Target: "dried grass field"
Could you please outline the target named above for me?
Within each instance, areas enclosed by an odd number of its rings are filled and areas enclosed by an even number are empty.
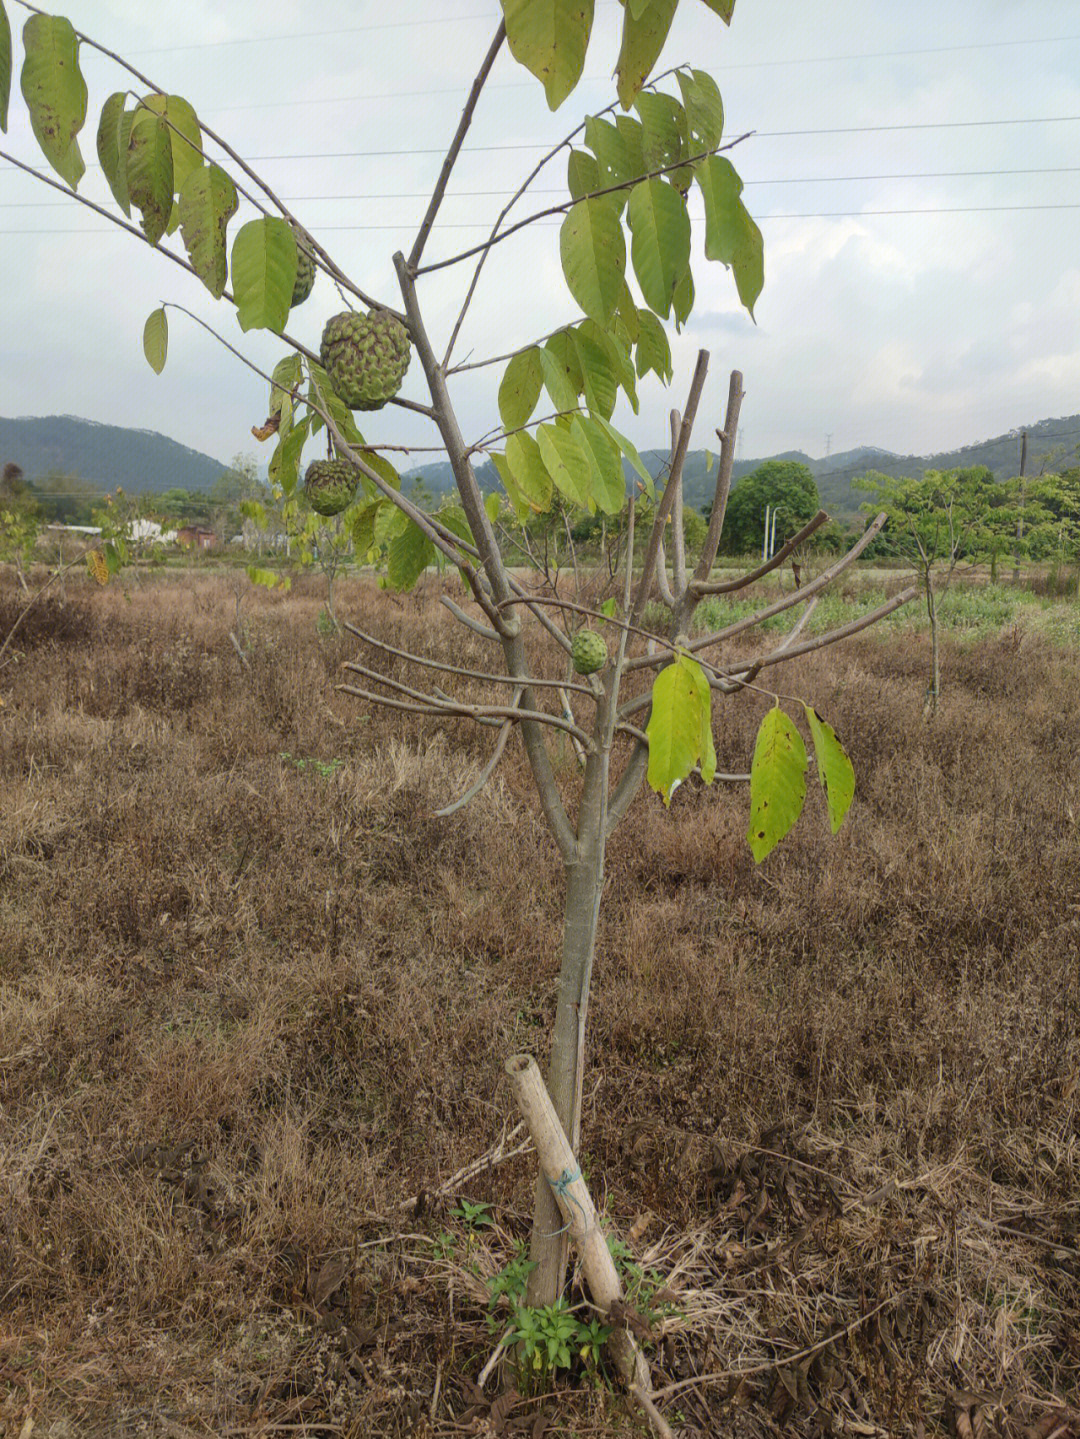
[[[0,1431],[14,1439],[69,1436],[647,1434],[647,1422],[584,1361],[509,1398],[475,1384],[506,1323],[497,1280],[528,1233],[535,1160],[526,1152],[483,1168],[440,1199],[438,1187],[502,1141],[517,1120],[501,1066],[518,1049],[544,1056],[558,964],[561,868],[533,800],[519,740],[475,803],[446,820],[432,812],[463,791],[491,751],[491,731],[391,715],[333,690],[359,641],[319,633],[316,588],[246,597],[248,669],[234,652],[235,582],[195,573],[102,590],[79,584],[27,620],[0,690]],[[681,1434],[1079,1435],[1080,1369],[1080,649],[1020,623],[945,644],[942,708],[923,719],[926,635],[900,626],[771,670],[777,688],[812,699],[846,742],[858,775],[855,805],[839,837],[830,839],[817,786],[792,837],[759,869],[745,846],[746,786],[683,785],[669,811],[642,795],[612,844],[591,1014],[582,1167],[620,1245],[666,1421]],[[395,643],[486,663],[483,644],[453,624],[430,577],[400,600],[360,580],[340,584],[338,612]],[[720,769],[745,770],[764,698],[725,700],[716,728]],[[0,634],[21,605],[13,586],[0,591]],[[576,762],[567,748],[559,772],[570,793]]]

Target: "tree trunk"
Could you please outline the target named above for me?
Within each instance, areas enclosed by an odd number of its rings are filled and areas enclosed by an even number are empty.
[[[931,577],[927,574],[926,583],[926,596],[931,635],[931,675],[926,704],[926,713],[936,713],[940,688],[939,638],[935,596]]]
[[[576,1155],[579,1151],[585,1026],[602,887],[605,843],[601,831],[588,836],[584,851],[566,866],[566,892],[562,954],[557,1007],[552,1043],[548,1088],[556,1113]],[[537,1185],[530,1254],[535,1266],[528,1280],[527,1302],[534,1307],[554,1304],[563,1287],[568,1248],[568,1235],[558,1233],[563,1227],[559,1209],[542,1170]]]

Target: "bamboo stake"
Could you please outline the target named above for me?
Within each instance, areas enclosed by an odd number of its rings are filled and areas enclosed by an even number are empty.
[[[520,1054],[511,1056],[504,1064],[519,1108],[531,1134],[540,1164],[581,1260],[582,1270],[596,1307],[607,1315],[623,1295],[621,1283],[571,1146],[560,1123],[538,1067],[532,1055]],[[608,1343],[619,1374],[624,1383],[651,1394],[651,1381],[647,1364],[627,1328],[616,1325]]]

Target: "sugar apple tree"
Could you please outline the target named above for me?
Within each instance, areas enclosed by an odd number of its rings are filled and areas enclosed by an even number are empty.
[[[740,590],[776,570],[827,518],[819,512],[768,561],[746,575],[717,580],[711,574],[723,526],[743,391],[741,373],[731,375],[709,525],[697,556],[685,553],[682,474],[709,360],[701,353],[681,412],[673,410],[666,482],[658,489],[632,443],[613,422],[618,403],[638,409],[638,385],[673,379],[669,326],[683,327],[694,309],[690,192],[704,205],[704,257],[727,268],[742,304],[752,316],[764,284],[763,237],[744,204],[718,85],[704,70],[685,65],[655,70],[680,0],[623,0],[613,103],[580,121],[535,165],[482,244],[431,262],[425,257],[462,144],[480,114],[487,78],[503,46],[540,81],[553,111],[575,90],[592,42],[593,5],[502,0],[503,17],[481,62],[414,243],[391,262],[397,297],[368,295],[225,139],[199,119],[188,102],[152,85],[123,60],[125,88],[104,99],[97,131],[97,155],[122,216],[137,214],[140,238],[198,276],[212,297],[233,308],[242,333],[259,327],[279,334],[287,353],[270,376],[270,416],[257,432],[275,444],[269,475],[288,503],[333,509],[355,492],[340,516],[360,554],[383,565],[388,584],[408,590],[438,556],[461,574],[465,598],[442,595],[451,615],[492,644],[489,702],[465,701],[441,683],[406,685],[379,666],[391,647],[351,626],[364,647],[342,689],[362,700],[441,719],[470,718],[497,729],[491,760],[446,815],[468,800],[495,770],[512,730],[521,735],[542,811],[566,871],[565,917],[548,1079],[555,1110],[575,1151],[579,1144],[586,1022],[608,839],[646,782],[667,804],[694,772],[707,784],[718,777],[711,729],[716,698],[739,693],[768,703],[751,765],[748,842],[761,861],[796,821],[804,801],[809,752],[796,723],[761,679],[775,665],[867,626],[910,597],[910,590],[841,630],[806,638],[805,622],[823,588],[861,553],[882,523],[880,516],[850,553],[812,580],[733,624],[695,635],[694,614],[705,596]],[[455,361],[455,349],[481,274],[515,230],[551,214],[562,215],[557,250],[577,316],[495,360]],[[35,137],[57,179],[10,155],[3,156],[74,196],[85,168],[79,141],[88,109],[79,53],[97,44],[61,17],[34,11],[23,30],[22,91]],[[425,416],[445,449],[456,481],[456,497],[433,512],[407,496],[391,463],[396,406]],[[557,589],[548,559],[529,545],[529,523],[557,507],[562,514],[599,515],[606,530],[605,563]],[[553,1190],[541,1179],[535,1205],[530,1303],[552,1303],[563,1285],[567,1242]],[[851,800],[852,770],[834,730],[807,704],[801,717],[836,830]],[[462,432],[452,392],[461,372],[497,364],[502,372],[491,401],[500,425],[469,443]],[[348,307],[328,322],[317,349],[286,332],[291,308],[307,296],[308,261],[341,292]],[[438,338],[425,321],[426,278],[465,265],[458,317]],[[767,617],[798,608],[802,618],[775,644],[725,659],[723,645]],[[511,222],[536,179],[564,159],[566,198]],[[580,764],[576,809],[556,782],[551,746],[571,743]],[[147,359],[160,372],[168,352],[167,304],[147,322]],[[0,127],[6,126],[13,47],[0,42]],[[494,461],[504,493],[484,499],[475,469],[482,454]],[[303,452],[315,440],[328,449],[299,485]],[[719,21],[730,23],[735,0],[703,0]],[[377,414],[378,434],[364,438],[353,412]],[[416,397],[401,394],[415,352]],[[541,641],[558,659],[562,675],[540,660]],[[528,585],[518,575],[522,561],[538,572]],[[247,217],[226,243],[242,201]],[[638,476],[628,498],[626,471]]]

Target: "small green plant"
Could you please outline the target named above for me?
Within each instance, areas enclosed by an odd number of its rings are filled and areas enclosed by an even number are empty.
[[[448,1230],[444,1230],[434,1237],[433,1244],[434,1257],[441,1259],[446,1259],[453,1256],[457,1247],[457,1240],[454,1234]]]
[[[463,1199],[450,1212],[452,1216],[461,1220],[469,1230],[475,1231],[491,1226],[493,1222],[490,1213],[491,1205],[483,1202],[473,1202]]]
[[[312,757],[293,756],[290,752],[280,752],[279,757],[281,762],[294,768],[298,773],[302,773],[309,768],[322,779],[330,779],[334,773],[344,765],[344,761],[341,757],[330,760],[322,760]]]

